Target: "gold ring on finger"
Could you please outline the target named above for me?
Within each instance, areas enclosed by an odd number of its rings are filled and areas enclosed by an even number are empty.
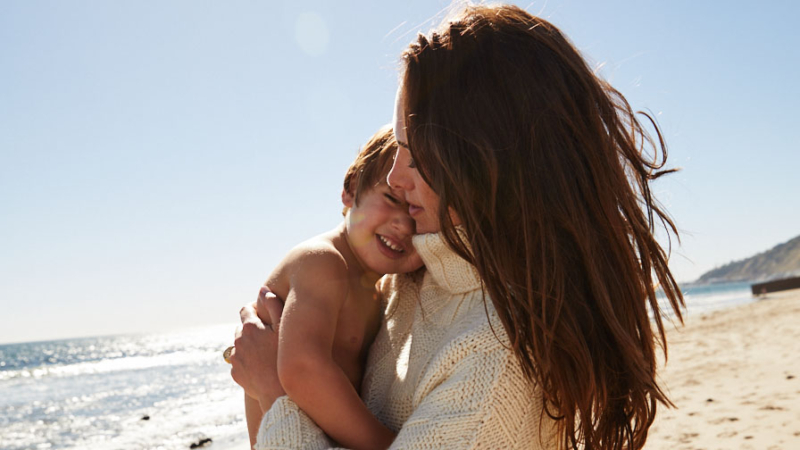
[[[224,350],[223,355],[223,359],[224,359],[226,363],[230,364],[231,363],[230,359],[234,346],[229,346]]]

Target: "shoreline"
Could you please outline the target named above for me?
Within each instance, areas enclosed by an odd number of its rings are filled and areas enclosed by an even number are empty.
[[[667,364],[660,367],[658,380],[676,408],[667,408],[660,404],[645,449],[773,449],[800,448],[800,318],[800,290],[772,293],[751,303],[688,317],[684,326],[667,330],[669,358]]]

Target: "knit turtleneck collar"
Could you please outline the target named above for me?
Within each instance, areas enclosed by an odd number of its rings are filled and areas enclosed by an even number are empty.
[[[469,263],[448,247],[440,232],[439,233],[423,234],[413,236],[412,241],[415,248],[425,264],[428,273],[440,287],[452,294],[463,294],[481,288],[481,283],[478,273],[474,266]]]

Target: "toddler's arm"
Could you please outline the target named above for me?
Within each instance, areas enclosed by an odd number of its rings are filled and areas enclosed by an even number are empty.
[[[332,351],[340,311],[347,297],[349,286],[347,269],[340,255],[331,252],[310,254],[299,261],[291,280],[291,288],[286,300],[279,333],[278,374],[281,384],[291,399],[315,421],[330,437],[348,448],[387,448],[394,440],[394,433],[378,421],[367,408],[344,372],[333,359]]]

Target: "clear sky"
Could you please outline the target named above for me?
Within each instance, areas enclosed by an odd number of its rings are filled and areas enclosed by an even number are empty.
[[[0,342],[22,341],[169,329],[237,321],[239,306],[252,299],[271,269],[294,244],[335,226],[341,219],[340,191],[343,174],[360,145],[381,125],[391,121],[399,54],[419,30],[428,30],[448,1],[172,1],[144,2],[4,0],[0,10]],[[684,170],[656,184],[657,194],[682,229],[682,247],[673,247],[672,267],[679,280],[690,281],[713,267],[760,252],[800,234],[800,152],[797,135],[800,61],[797,2],[719,2],[632,0],[603,1],[551,0],[517,4],[556,23],[636,108],[655,113],[669,145],[669,164]]]

